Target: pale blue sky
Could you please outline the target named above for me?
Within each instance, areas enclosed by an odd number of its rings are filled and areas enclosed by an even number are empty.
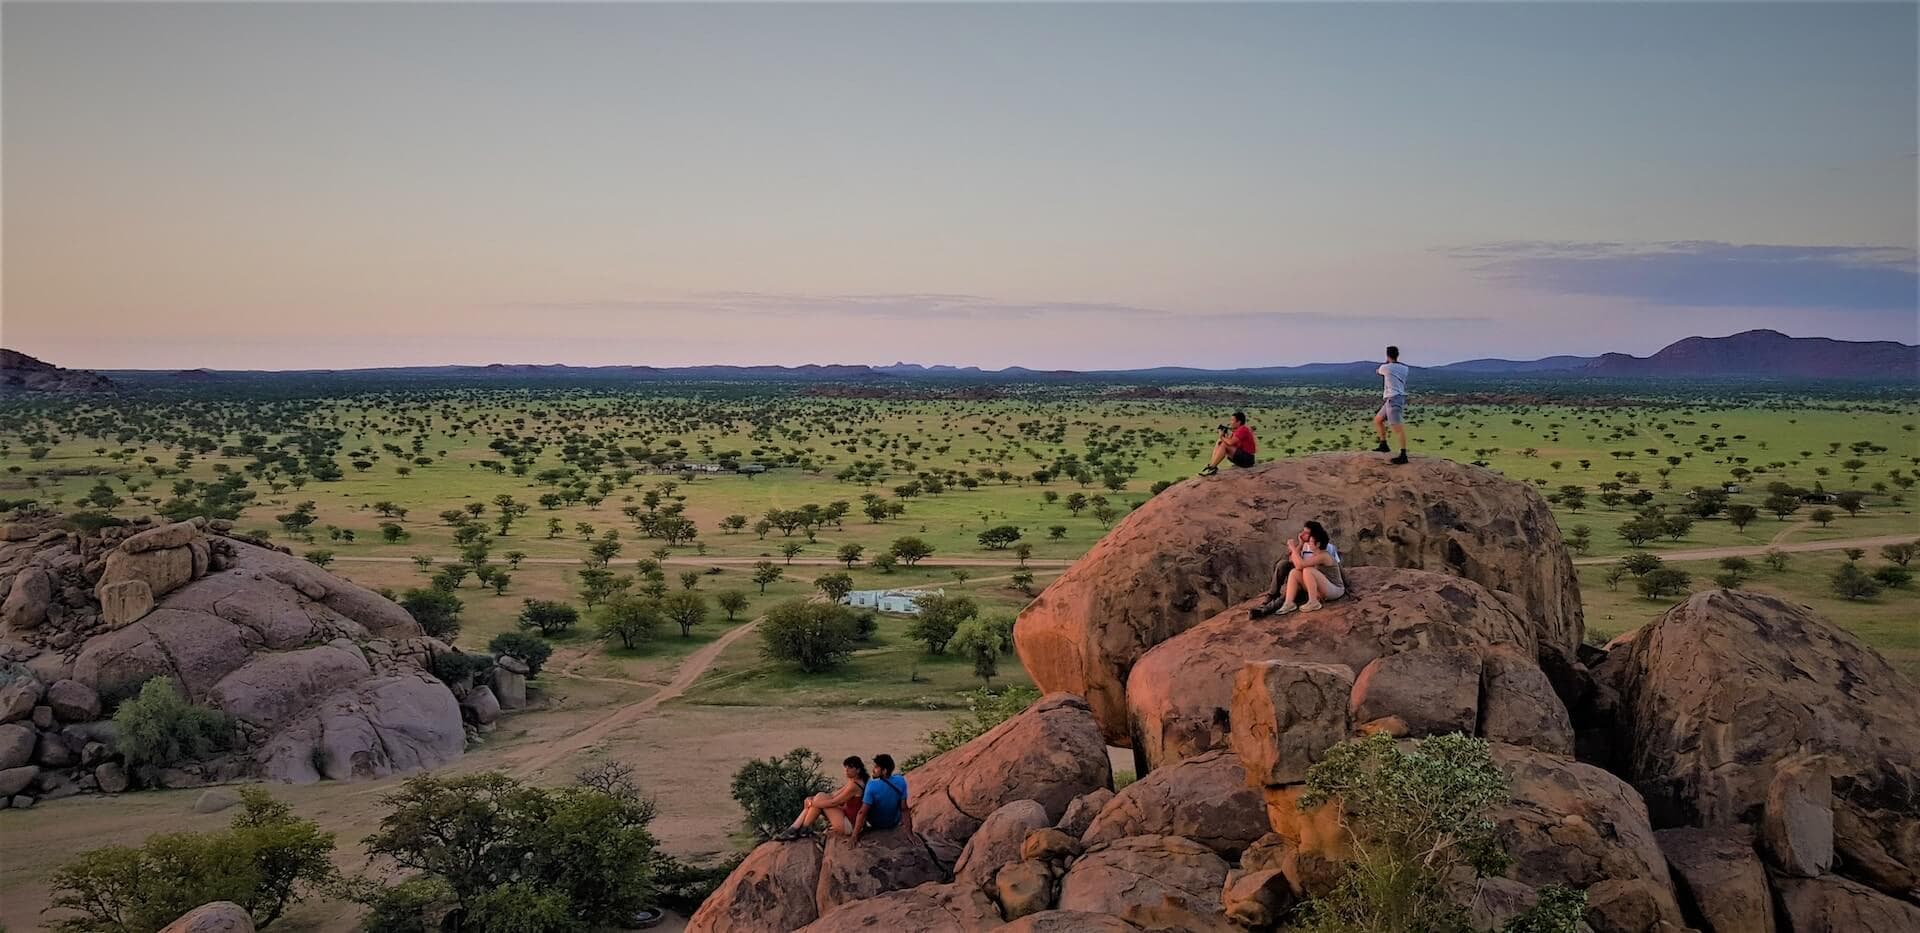
[[[457,362],[683,363],[932,362],[1099,368],[1160,364],[1255,365],[1372,357],[1391,340],[1417,362],[1610,350],[1648,352],[1678,337],[1768,326],[1805,335],[1916,340],[1916,6],[1912,4],[630,5],[33,5],[4,5],[4,342],[70,365],[307,367]]]

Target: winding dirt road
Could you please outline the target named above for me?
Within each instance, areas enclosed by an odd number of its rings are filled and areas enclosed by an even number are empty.
[[[1794,553],[1845,549],[1850,547],[1873,548],[1889,544],[1909,543],[1916,540],[1916,535],[1910,533],[1859,538],[1795,543],[1779,543],[1757,546],[1739,546],[1651,552],[1666,561],[1685,561],[1716,560],[1728,557],[1747,557],[1760,556],[1772,550]],[[1578,566],[1610,565],[1618,560],[1619,556],[1578,558],[1573,561]],[[1783,535],[1776,535],[1774,540],[1778,543]]]
[[[609,735],[645,717],[667,701],[680,697],[708,670],[719,655],[735,642],[751,633],[761,619],[757,618],[738,626],[687,657],[680,665],[667,685],[643,700],[623,706],[580,730],[555,740],[532,747],[516,758],[510,758],[509,772],[517,777],[527,778],[599,743]]]

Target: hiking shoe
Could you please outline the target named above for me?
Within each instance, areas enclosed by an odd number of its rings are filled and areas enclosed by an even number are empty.
[[[1218,468],[1210,465],[1199,471],[1198,475],[1203,477],[1216,475],[1218,472]]]
[[[1323,608],[1323,603],[1317,601],[1310,601],[1299,607],[1299,611],[1306,612],[1316,611]]]
[[[1283,603],[1275,608],[1272,613],[1274,615],[1283,615],[1291,613],[1301,608],[1291,603]]]
[[[1258,618],[1274,614],[1282,604],[1282,598],[1274,597],[1251,610],[1250,617]]]
[[[1385,440],[1380,440],[1375,449],[1376,452],[1385,453],[1391,453],[1391,448]]]
[[[1407,453],[1403,450],[1396,456],[1387,461],[1394,464],[1407,464],[1409,460]]]

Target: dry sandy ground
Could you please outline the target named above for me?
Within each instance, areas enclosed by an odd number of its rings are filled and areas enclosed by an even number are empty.
[[[668,851],[697,859],[732,850],[739,812],[729,795],[731,775],[745,759],[782,754],[798,745],[814,749],[831,763],[848,754],[867,756],[884,751],[903,757],[918,748],[919,735],[946,722],[946,713],[887,710],[710,707],[671,702],[649,705],[653,691],[620,682],[559,680],[548,708],[504,719],[500,729],[448,771],[503,769],[539,783],[562,783],[587,764],[610,759],[630,764],[644,787],[658,799],[659,815],[653,829]],[[233,811],[204,815],[191,812],[199,790],[141,792],[113,797],[80,797],[42,804],[28,811],[0,810],[0,926],[15,932],[46,928],[47,874],[78,851],[102,845],[135,843],[156,832],[217,829],[229,822]],[[377,782],[274,787],[277,794],[338,837],[340,868],[357,872],[369,868],[359,842],[378,825],[381,795],[399,783],[395,778]],[[272,927],[294,933],[353,930],[359,908],[336,903],[309,902],[299,905]]]

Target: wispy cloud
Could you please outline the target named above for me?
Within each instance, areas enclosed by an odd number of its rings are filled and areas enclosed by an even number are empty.
[[[1561,294],[1628,298],[1671,307],[1730,307],[1912,311],[1920,306],[1920,277],[1914,249],[1904,247],[1737,244],[1713,241],[1654,242],[1650,243],[1517,241],[1450,248],[1449,255],[1474,263],[1481,274],[1496,281]]]
[[[823,295],[727,291],[694,293],[665,298],[524,302],[512,303],[512,309],[550,313],[617,314],[726,314],[774,318],[840,316],[924,322],[1012,321],[1056,317],[1097,317],[1101,319],[1192,324],[1234,323],[1268,325],[1323,323],[1372,324],[1414,322],[1461,324],[1481,322],[1486,318],[1300,311],[1188,312],[1118,303],[1066,301],[1021,301],[960,294],[924,293],[896,293]]]

